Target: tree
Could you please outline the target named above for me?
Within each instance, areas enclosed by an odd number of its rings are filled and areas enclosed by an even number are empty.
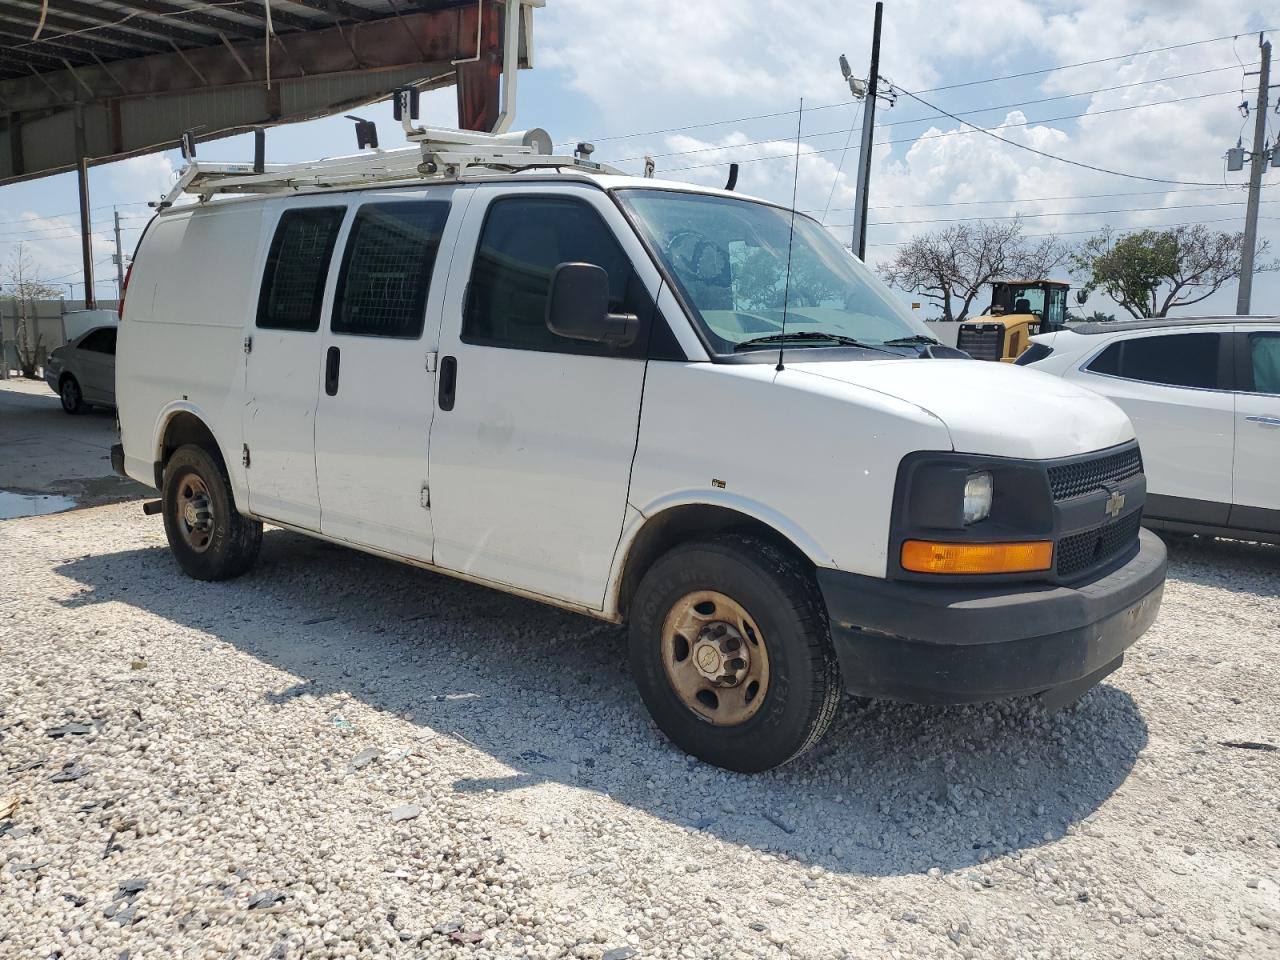
[[[1010,221],[984,221],[956,224],[941,231],[917,235],[901,247],[892,259],[879,265],[880,275],[891,285],[923,296],[941,307],[944,321],[962,321],[967,318],[976,299],[989,283],[1004,279],[1032,279],[1044,277],[1068,260],[1069,250],[1055,235],[1031,239],[1024,236],[1021,220]],[[953,301],[960,301],[960,310],[953,310]]]
[[[1135,318],[1165,317],[1171,309],[1201,302],[1240,275],[1243,234],[1209,230],[1203,223],[1156,230],[1149,229],[1118,235],[1109,228],[1085,241],[1071,257],[1077,269],[1087,277],[1081,293],[1086,296],[1099,289]],[[1280,263],[1255,263],[1255,273],[1280,269]],[[1256,251],[1260,258],[1269,247],[1263,240]]]
[[[26,378],[37,378],[36,370],[41,360],[42,340],[35,328],[35,300],[57,296],[57,290],[38,278],[40,270],[26,250],[23,243],[19,241],[6,269],[5,282],[10,287],[18,308],[16,343],[21,374]]]

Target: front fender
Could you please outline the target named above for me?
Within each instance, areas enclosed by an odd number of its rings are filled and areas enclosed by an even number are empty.
[[[619,598],[628,559],[639,535],[646,525],[660,519],[665,512],[684,506],[701,506],[722,508],[764,524],[791,543],[817,566],[834,566],[832,554],[815,536],[785,515],[758,500],[714,488],[681,490],[669,493],[640,506],[628,503],[622,531],[611,567],[603,611],[607,617],[616,618],[619,614]]]

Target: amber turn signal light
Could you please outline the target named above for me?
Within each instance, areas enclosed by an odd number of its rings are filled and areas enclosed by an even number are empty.
[[[1053,545],[1051,541],[1041,541],[998,543],[956,543],[910,540],[903,543],[901,554],[901,566],[908,571],[941,574],[990,574],[1043,571],[1052,567]]]

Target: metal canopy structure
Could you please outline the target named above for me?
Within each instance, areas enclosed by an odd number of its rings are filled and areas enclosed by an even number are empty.
[[[196,142],[272,125],[318,118],[388,97],[398,87],[426,89],[457,85],[459,127],[489,131],[498,117],[506,9],[518,10],[518,66],[531,66],[532,9],[544,0],[185,0],[0,0],[0,184],[78,169],[88,299],[92,299],[92,259],[88,251],[87,167],[176,146],[188,131]]]

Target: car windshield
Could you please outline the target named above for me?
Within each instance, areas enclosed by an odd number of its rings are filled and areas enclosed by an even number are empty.
[[[801,214],[794,217],[794,238],[790,238],[791,212],[755,201],[675,191],[637,188],[617,192],[666,266],[717,354],[776,349],[782,332],[784,294],[786,299],[786,342],[805,347],[848,347],[851,341],[873,347],[912,336],[928,337],[928,330],[897,303],[886,287],[814,220]],[[789,238],[791,242],[790,278],[787,274]]]

